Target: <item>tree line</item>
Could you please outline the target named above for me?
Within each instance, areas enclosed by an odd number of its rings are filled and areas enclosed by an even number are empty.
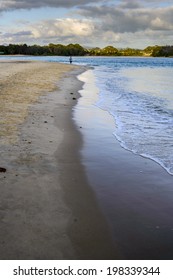
[[[0,47],[0,53],[6,55],[30,55],[41,56],[50,55],[55,56],[53,55],[60,56],[82,56],[86,54],[87,52],[83,47],[78,44],[70,44],[66,46],[61,44],[49,44],[48,46],[44,46],[36,45],[29,46],[26,44],[10,44],[6,46],[2,45]]]
[[[86,56],[84,55],[93,56],[147,56],[160,57],[158,56],[168,57],[173,56],[173,46],[149,46],[143,50],[130,48],[118,49],[112,46],[108,46],[104,48],[85,48],[78,44],[67,44],[69,45],[55,44],[52,43],[46,46],[34,45],[29,46],[26,44],[18,44],[0,45],[0,54],[9,55],[23,55],[46,56]]]

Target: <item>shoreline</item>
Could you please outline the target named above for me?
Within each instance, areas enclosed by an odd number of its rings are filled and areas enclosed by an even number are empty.
[[[90,70],[81,74],[80,77],[87,82],[80,92],[82,97],[79,101],[75,111],[75,120],[78,125],[83,127],[81,132],[85,140],[80,154],[87,178],[97,198],[97,200],[108,222],[115,245],[118,244],[120,255],[120,259],[138,260],[163,259],[172,259],[173,255],[170,249],[173,244],[172,234],[173,230],[172,216],[173,212],[173,177],[169,174],[157,163],[149,159],[142,157],[124,149],[113,134],[115,127],[115,121],[111,115],[107,112],[94,105],[98,99],[98,90],[94,82],[94,76]]]
[[[83,145],[83,139],[80,130],[83,128],[77,126],[73,119],[73,112],[76,106],[74,106],[72,110],[57,110],[57,117],[63,114],[60,124],[57,118],[55,124],[60,128],[63,124],[64,132],[64,139],[56,153],[57,160],[61,165],[61,169],[60,180],[65,191],[64,196],[65,201],[72,211],[72,214],[68,228],[68,233],[71,240],[75,247],[77,255],[77,259],[98,259],[96,260],[105,259],[119,259],[119,253],[111,237],[111,233],[109,231],[108,226],[100,207],[99,206],[95,194],[91,188],[85,173],[85,171],[81,162],[80,150]],[[75,77],[76,81],[76,88],[75,93],[78,99],[80,98],[79,89],[81,88],[82,82]],[[67,92],[70,92],[70,86],[69,84]],[[74,76],[70,78],[74,80]],[[68,177],[65,175],[68,174]]]
[[[17,138],[10,134],[11,140],[0,144],[1,153],[0,166],[5,167],[8,171],[0,174],[0,189],[1,193],[0,202],[1,206],[0,210],[1,218],[0,242],[1,260],[44,259],[109,259],[118,258],[118,254],[114,249],[104,216],[101,212],[94,195],[87,181],[78,151],[82,144],[82,139],[72,119],[72,109],[80,96],[78,92],[82,85],[75,76],[85,71],[86,67],[72,67],[59,65],[60,79],[52,80],[55,64],[40,63],[40,77],[33,76],[34,89],[33,94],[39,81],[44,76],[42,66],[45,70],[50,64],[50,84],[54,86],[42,87],[35,103],[28,102],[29,115],[24,114],[23,120],[14,124],[18,127]],[[33,66],[37,68],[38,62],[22,63],[21,73],[26,69],[20,82],[25,82],[28,72],[25,66],[30,64],[30,74]],[[16,67],[19,62],[8,62],[13,72]],[[9,79],[9,71],[5,79]],[[10,78],[9,91],[12,83]],[[8,85],[4,84],[5,90]],[[3,66],[4,74],[6,68]],[[16,91],[13,86],[13,93]]]

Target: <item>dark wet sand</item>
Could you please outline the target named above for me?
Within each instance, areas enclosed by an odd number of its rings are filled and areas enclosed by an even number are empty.
[[[115,244],[118,244],[119,251],[122,259],[173,259],[173,176],[169,175],[163,168],[153,161],[134,154],[122,148],[113,134],[115,125],[114,119],[106,112],[93,105],[97,98],[97,90],[93,87],[92,80],[92,76],[85,77],[91,84],[81,92],[83,97],[79,100],[75,113],[75,120],[78,126],[82,126],[81,132],[84,138],[84,144],[81,150],[81,157],[89,181],[94,191],[106,217],[109,222]]]

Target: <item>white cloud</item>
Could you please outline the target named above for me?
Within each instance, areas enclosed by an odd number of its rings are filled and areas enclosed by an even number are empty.
[[[165,20],[165,21],[158,17],[157,17],[152,20],[151,21],[151,27],[152,29],[161,30],[169,30],[173,29],[173,25]]]
[[[42,22],[31,27],[32,32],[35,38],[53,38],[57,36],[60,37],[74,37],[79,36],[84,37],[92,35],[93,29],[94,31],[94,26],[91,20],[85,20],[69,18],[64,18],[66,19],[61,19],[42,21]]]

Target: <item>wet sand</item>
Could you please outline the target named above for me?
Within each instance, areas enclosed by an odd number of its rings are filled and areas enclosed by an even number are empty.
[[[148,259],[146,260],[155,259],[173,259],[173,253],[171,249],[173,245],[173,177],[164,170],[160,165],[153,161],[134,154],[122,148],[113,134],[116,124],[113,117],[107,112],[102,110],[94,105],[98,99],[98,90],[95,86],[92,71],[88,71],[80,75],[80,79],[87,82],[81,92],[82,97],[77,104],[74,114],[74,118],[78,126],[82,126],[81,132],[85,140],[80,154],[85,171],[90,184],[96,195],[100,205],[108,221],[115,244],[118,244],[119,251],[122,259]]]
[[[5,168],[7,172],[0,172],[0,258],[4,260],[11,259],[108,259],[119,258],[119,253],[114,245],[103,214],[99,207],[95,196],[89,184],[80,160],[79,150],[82,144],[82,138],[72,119],[72,110],[79,97],[78,91],[82,87],[82,83],[76,80],[76,75],[86,70],[84,68],[54,63],[30,62],[0,62],[0,78],[0,102],[1,106],[0,117],[1,121],[0,126],[0,167]]]

